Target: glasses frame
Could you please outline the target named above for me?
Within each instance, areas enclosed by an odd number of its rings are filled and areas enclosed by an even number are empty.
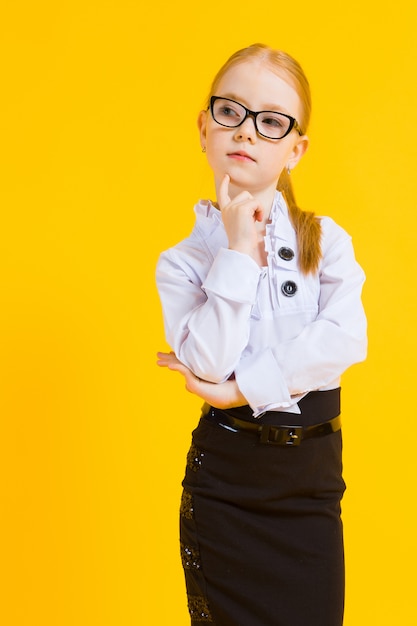
[[[227,128],[237,128],[243,124],[248,117],[252,117],[254,122],[255,129],[258,134],[263,137],[273,141],[277,141],[285,138],[294,128],[302,137],[303,133],[299,124],[295,118],[291,116],[278,111],[260,111],[256,112],[249,109],[241,103],[231,99],[219,96],[211,96],[209,108],[213,119],[217,124]],[[283,136],[278,138],[276,137],[270,137],[261,132],[258,127],[257,118],[262,113],[273,113],[278,114],[286,118],[290,121],[289,127]],[[231,126],[218,122],[214,116],[214,103],[218,100],[224,100],[238,105],[245,110],[245,115],[239,124]]]

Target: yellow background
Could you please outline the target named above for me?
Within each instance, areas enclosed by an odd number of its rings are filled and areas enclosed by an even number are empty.
[[[177,543],[177,513],[184,459],[201,402],[184,391],[181,377],[155,367],[155,350],[165,348],[159,303],[154,283],[154,269],[159,252],[187,235],[192,226],[194,202],[212,193],[210,174],[200,151],[195,122],[213,75],[223,61],[238,48],[259,41],[287,50],[302,62],[312,85],[314,104],[310,151],[292,176],[301,206],[334,217],[353,237],[357,257],[367,273],[364,301],[369,319],[369,359],[345,374],[343,399],[346,494],[344,505],[347,569],[346,626],[416,624],[415,580],[416,548],[415,494],[417,430],[414,407],[416,339],[416,153],[417,137],[416,48],[414,0],[399,0],[390,4],[301,0],[295,3],[259,2],[143,2],[139,0],[62,0],[58,2],[3,0],[0,11],[1,89],[0,352],[0,487],[0,622],[6,626],[158,626],[189,624]]]

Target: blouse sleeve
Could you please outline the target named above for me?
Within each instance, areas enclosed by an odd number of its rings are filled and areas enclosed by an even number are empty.
[[[330,237],[324,238],[323,255],[320,272],[320,288],[318,316],[292,339],[280,342],[272,337],[270,346],[259,350],[246,350],[249,339],[252,308],[256,301],[262,270],[249,256],[222,247],[213,260],[202,261],[201,247],[175,247],[161,254],[157,268],[157,283],[163,310],[166,338],[178,358],[200,378],[217,383],[225,381],[234,373],[238,387],[257,416],[265,410],[277,410],[295,407],[298,400],[307,393],[330,385],[351,365],[364,359],[367,353],[366,320],[361,301],[364,273],[355,259],[350,237],[341,228],[334,225]]]
[[[260,268],[249,256],[224,248],[220,248],[206,276],[203,268],[200,274],[201,259],[191,249],[184,255],[184,250],[173,248],[161,255],[157,267],[157,284],[163,310],[166,338],[179,360],[192,370],[198,377],[211,382],[224,382],[233,373],[248,341],[250,329],[250,318],[252,307],[255,301],[261,272]]]
[[[350,237],[341,229],[343,236],[338,238],[324,252],[320,276],[319,312],[317,318],[305,327],[295,338],[242,358],[236,369],[236,382],[257,416],[261,411],[290,407],[306,393],[325,387],[340,376],[350,366],[365,359],[367,348],[367,323],[361,300],[362,287],[365,279],[364,272],[356,261]]]

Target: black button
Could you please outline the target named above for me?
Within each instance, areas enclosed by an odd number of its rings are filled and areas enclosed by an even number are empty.
[[[294,296],[297,290],[298,289],[296,284],[292,281],[285,281],[281,286],[281,290],[282,292],[285,296],[290,297]]]
[[[294,257],[294,251],[290,248],[286,247],[282,247],[278,250],[278,254],[280,258],[286,261],[291,261]]]

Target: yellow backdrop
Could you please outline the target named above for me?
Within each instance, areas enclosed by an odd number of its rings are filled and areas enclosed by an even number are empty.
[[[302,0],[296,3],[259,2],[143,2],[139,0],[3,0],[0,17],[1,87],[0,353],[1,485],[0,512],[0,622],[6,626],[160,626],[189,624],[177,544],[177,513],[184,460],[201,402],[185,393],[181,377],[155,367],[155,350],[166,348],[153,272],[159,252],[187,235],[192,226],[194,202],[213,193],[210,175],[200,150],[195,123],[215,70],[235,49],[259,41],[287,50],[300,60],[311,80],[314,104],[310,151],[293,175],[301,206],[334,217],[353,237],[357,255],[367,274],[364,300],[369,319],[370,358],[345,374],[343,399],[346,494],[344,504],[347,568],[346,626],[417,624],[417,608],[414,600],[416,551],[415,493],[417,428],[413,408],[416,344],[416,156],[417,137],[416,48],[414,0],[401,0],[386,6],[354,0],[348,3]]]

